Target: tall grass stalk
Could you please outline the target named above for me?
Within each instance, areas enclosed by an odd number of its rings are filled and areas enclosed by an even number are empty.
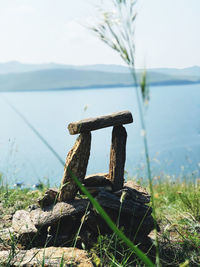
[[[155,266],[145,253],[144,253],[136,246],[132,243],[130,239],[127,238],[124,234],[115,224],[110,218],[109,216],[100,205],[96,199],[92,197],[92,196],[88,191],[81,183],[71,170],[67,167],[67,172],[69,173],[71,177],[76,183],[81,190],[87,197],[93,205],[96,210],[101,216],[105,221],[114,233],[131,249],[146,266],[150,266],[151,267]],[[15,111],[25,123],[36,135],[42,142],[43,144],[47,146],[49,150],[50,150],[63,166],[64,168],[65,164],[62,159],[59,155],[54,149],[39,132],[33,126],[26,118],[26,117],[17,110],[11,103],[7,101],[7,102],[11,108]]]
[[[95,208],[96,210],[102,217],[106,222],[111,229],[120,239],[124,241],[127,246],[132,249],[139,258],[148,266],[154,266],[154,265],[148,257],[136,246],[126,237],[123,233],[113,222],[108,215],[100,205],[96,199],[92,197],[92,196],[88,191],[81,183],[78,179],[69,168],[67,170],[70,175],[72,178],[76,183],[81,190],[88,198]]]
[[[61,164],[63,167],[65,164],[65,163],[59,155],[55,150],[48,142],[38,131],[20,111],[11,103],[6,98],[2,96],[6,102],[10,107],[24,122],[32,131],[42,142],[53,154]]]
[[[138,84],[137,77],[135,70],[135,48],[134,41],[135,23],[136,15],[135,8],[136,0],[110,0],[109,2],[114,10],[110,11],[107,11],[100,8],[101,16],[101,20],[94,26],[90,28],[98,37],[101,40],[118,53],[123,60],[128,66],[134,82],[135,83],[136,95],[138,106],[141,125],[141,134],[143,138],[144,147],[147,170],[147,174],[149,182],[150,192],[152,197],[152,201],[153,213],[155,224],[155,230],[156,228],[156,215],[154,199],[154,195],[152,178],[148,146],[146,126],[144,116],[144,103],[148,98],[148,89],[146,81],[146,74],[144,74],[139,88]],[[159,252],[157,230],[156,233],[156,262],[158,266],[160,265],[159,258]]]
[[[80,232],[82,228],[83,224],[85,220],[85,218],[88,212],[89,204],[88,204],[84,214],[81,220],[81,223],[77,232],[76,235],[74,242],[73,248],[75,248],[79,237]]]

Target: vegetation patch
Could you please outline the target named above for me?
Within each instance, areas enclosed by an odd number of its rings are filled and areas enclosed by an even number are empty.
[[[154,185],[154,198],[158,223],[160,227],[160,232],[158,233],[159,247],[159,253],[160,261],[162,266],[180,266],[184,263],[186,264],[182,266],[199,266],[200,262],[200,219],[199,215],[200,189],[200,184],[197,179],[195,183],[189,182],[183,182],[179,181],[175,183],[168,178],[164,179],[159,178]],[[24,248],[18,244],[18,240],[14,238],[11,232],[5,233],[5,229],[8,229],[11,225],[12,217],[15,212],[20,209],[24,209],[28,210],[30,205],[37,202],[37,199],[44,195],[47,188],[44,186],[42,190],[35,190],[15,188],[15,189],[5,186],[1,186],[0,191],[0,213],[1,227],[0,250],[16,251]],[[144,266],[134,254],[132,250],[125,245],[123,241],[114,234],[103,236],[99,234],[97,241],[88,251],[92,259],[95,266]],[[155,260],[154,255],[155,251],[146,251],[147,255],[153,260]],[[155,237],[154,231],[148,236],[154,241]],[[77,236],[77,247],[82,245],[78,242]]]

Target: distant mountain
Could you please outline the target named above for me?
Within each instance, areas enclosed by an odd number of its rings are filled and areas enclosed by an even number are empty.
[[[54,63],[40,64],[27,64],[21,63],[17,61],[9,61],[11,62],[4,63],[0,63],[0,74],[17,73],[35,71],[41,70],[56,69],[68,69],[85,70],[96,71],[107,72],[124,73],[128,73],[129,71],[128,67],[119,65],[103,65],[105,64],[89,65],[81,66],[58,64]]]
[[[102,72],[106,72],[123,73],[128,73],[130,72],[128,67],[120,65],[111,65],[100,64],[96,65],[91,65],[81,66],[77,66],[75,67],[81,70],[100,71]]]
[[[9,61],[11,62],[4,63],[0,63],[0,74],[16,73],[29,72],[41,70],[56,69],[66,69],[73,68],[73,66],[67,65],[57,64],[53,63],[41,64],[27,64],[21,63],[17,61]]]
[[[42,70],[55,69],[71,69],[82,70],[97,71],[104,72],[125,73],[129,73],[129,68],[125,66],[119,65],[98,64],[94,65],[69,65],[52,63],[40,64],[29,64],[21,63],[17,61],[11,61],[4,63],[0,63],[0,74],[15,73],[27,72],[34,71]],[[175,68],[154,68],[148,69],[148,71],[153,72],[176,76],[179,75],[193,76],[197,76],[200,77],[200,66],[193,66],[191,67],[179,69]],[[137,72],[142,72],[143,70],[138,68]]]
[[[192,66],[194,67],[182,68],[184,69],[168,68],[161,68],[149,69],[150,72],[151,70],[158,73],[164,73],[168,75],[176,76],[179,75],[200,77],[200,67],[198,66]]]
[[[52,63],[46,64],[24,64],[13,61],[15,62],[1,63],[0,66],[0,91],[15,91],[38,90],[53,90],[83,88],[109,87],[132,86],[133,82],[132,78],[127,67],[115,65],[102,65],[80,66],[75,66],[56,64]],[[182,69],[169,69],[165,68],[161,69],[149,69],[147,72],[148,85],[170,85],[179,84],[200,83],[200,67],[195,66],[190,68]],[[140,81],[142,70],[137,70],[137,79]]]
[[[126,86],[132,84],[132,78],[129,73],[121,74],[117,75],[116,73],[103,72],[78,70],[70,69],[50,69],[48,70],[43,70],[31,72],[17,73],[12,73],[0,75],[0,91],[30,90],[48,90],[63,89],[93,87],[118,86],[116,85]]]

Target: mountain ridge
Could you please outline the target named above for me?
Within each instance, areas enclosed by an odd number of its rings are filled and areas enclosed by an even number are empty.
[[[87,88],[119,87],[125,87],[134,85],[132,77],[127,67],[118,65],[96,65],[78,66],[64,65],[52,63],[42,64],[24,64],[16,61],[14,62],[0,63],[0,91],[14,91],[59,90]],[[175,69],[165,68],[151,69],[147,70],[147,79],[148,85],[168,85],[189,84],[200,83],[200,67],[194,65],[193,67],[181,69]],[[136,70],[137,76],[137,80],[141,81],[142,70]]]

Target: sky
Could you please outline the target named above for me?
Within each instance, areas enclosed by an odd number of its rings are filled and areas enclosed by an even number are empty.
[[[0,62],[15,61],[19,61],[25,63],[47,63],[51,62],[74,65],[107,64],[124,64],[118,54],[103,43],[92,33],[84,26],[96,19],[97,15],[96,5],[100,4],[101,0],[0,0]],[[188,67],[196,65],[200,66],[200,36],[199,32],[200,24],[200,0],[138,0],[136,7],[137,17],[135,25],[135,45],[136,49],[135,58],[135,64],[137,68],[173,67],[180,68]]]

